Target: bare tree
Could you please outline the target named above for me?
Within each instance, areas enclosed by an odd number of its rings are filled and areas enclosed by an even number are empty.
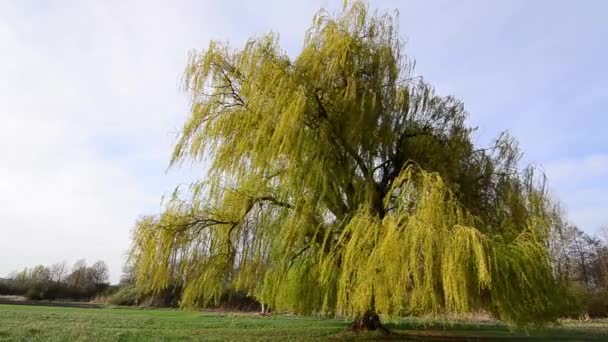
[[[50,266],[51,280],[57,284],[58,285],[65,281],[65,277],[66,277],[68,272],[68,268],[67,264],[64,260],[63,262],[57,263],[54,264]]]
[[[109,269],[106,262],[99,260],[92,265],[88,268],[89,278],[90,282],[95,285],[96,284],[103,284],[109,282]]]

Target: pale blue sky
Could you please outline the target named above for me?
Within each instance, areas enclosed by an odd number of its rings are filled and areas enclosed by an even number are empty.
[[[210,39],[228,40],[238,47],[249,37],[273,30],[281,33],[281,43],[294,56],[301,46],[303,35],[318,7],[340,8],[342,1],[7,1],[0,2],[0,243],[0,276],[20,267],[86,258],[90,262],[101,258],[110,264],[113,280],[117,280],[133,223],[140,214],[158,212],[161,196],[193,175],[201,175],[200,168],[165,173],[171,145],[187,111],[187,98],[179,90],[179,80],[190,48],[204,48]],[[604,131],[608,124],[608,22],[608,2],[599,0],[567,1],[444,1],[371,1],[372,8],[399,9],[401,34],[407,37],[409,54],[417,59],[417,72],[435,85],[440,94],[452,94],[463,100],[471,116],[471,123],[479,126],[478,142],[484,144],[506,128],[520,140],[527,161],[545,167],[554,193],[564,202],[570,219],[591,234],[608,222],[608,137]]]

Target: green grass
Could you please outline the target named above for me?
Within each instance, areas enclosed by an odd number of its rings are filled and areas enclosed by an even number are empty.
[[[221,314],[171,310],[148,310],[116,308],[92,309],[34,306],[0,305],[0,341],[200,341],[215,340],[219,341],[266,340],[328,340],[378,339],[383,336],[377,333],[356,334],[347,330],[350,323],[341,320],[306,317],[281,316],[261,317],[255,315]],[[585,323],[566,322],[561,326],[532,331],[527,333],[510,331],[505,325],[461,323],[445,326],[441,325],[425,326],[414,320],[405,320],[387,325],[399,335],[394,336],[400,339],[411,337],[417,340],[431,339],[436,340],[445,338],[479,340],[494,340],[498,338],[522,340],[529,339],[584,341],[608,340],[608,320]]]

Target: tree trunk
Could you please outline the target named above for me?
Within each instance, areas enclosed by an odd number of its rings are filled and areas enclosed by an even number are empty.
[[[371,310],[367,310],[363,315],[358,315],[355,319],[352,324],[352,329],[355,331],[372,331],[379,330],[385,334],[390,334],[390,331],[383,326],[378,315],[375,311]]]
[[[270,311],[268,306],[263,303],[261,303],[261,311],[260,315],[264,316],[268,316],[269,315],[269,311]]]
[[[356,316],[352,324],[352,330],[356,331],[360,331],[364,330],[371,331],[380,330],[384,334],[389,334],[391,333],[388,329],[383,326],[377,313],[375,309],[375,297],[373,293],[373,286],[369,309],[366,310],[362,315],[360,314]]]

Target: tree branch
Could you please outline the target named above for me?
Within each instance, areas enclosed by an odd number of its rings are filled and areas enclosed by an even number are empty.
[[[291,209],[295,208],[294,207],[294,206],[286,202],[281,201],[271,196],[263,196],[259,197],[255,197],[251,199],[255,204],[255,202],[264,201],[269,202],[275,205],[286,208]]]
[[[329,119],[327,112],[324,107],[319,96],[315,92],[314,97],[319,108],[320,117],[326,120],[329,124],[330,128],[330,132],[336,140],[340,143],[347,153],[349,155],[353,158],[366,179],[369,181],[373,181],[373,178],[363,160],[344,140],[340,135],[336,133]]]

